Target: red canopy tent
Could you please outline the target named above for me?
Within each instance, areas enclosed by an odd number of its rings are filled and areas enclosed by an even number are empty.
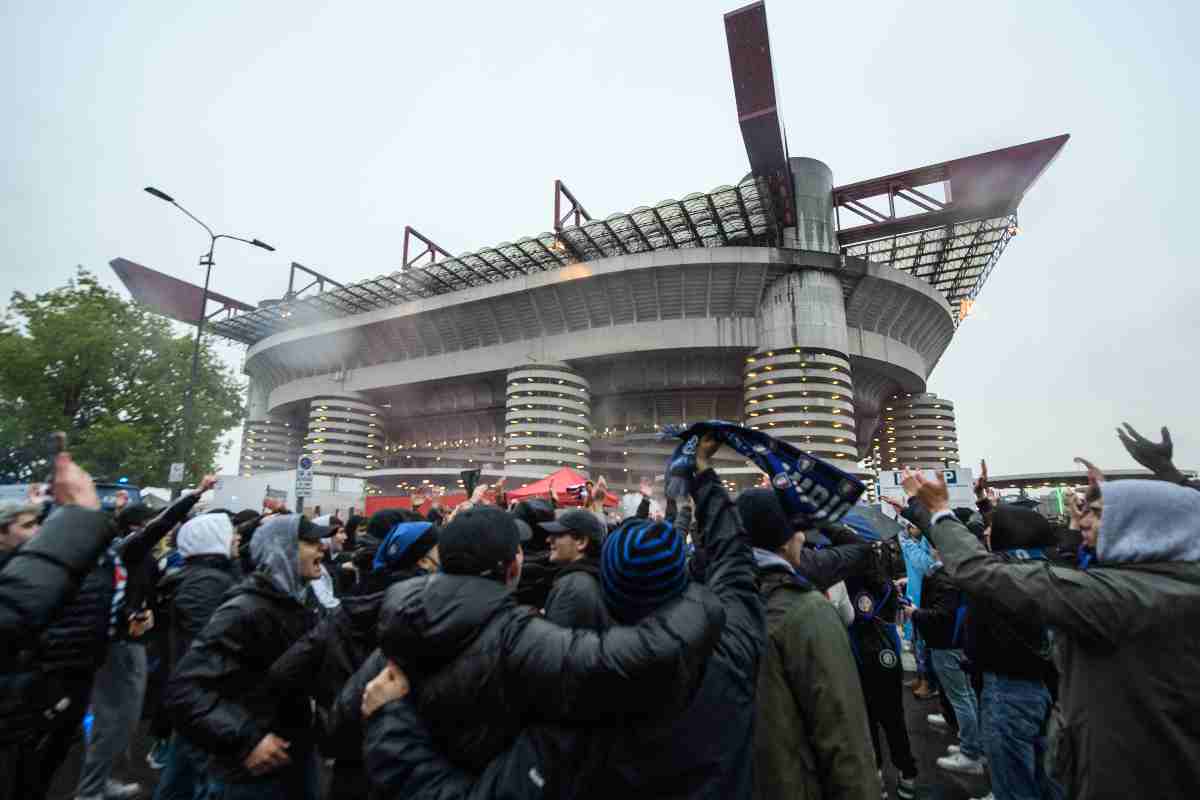
[[[553,496],[557,504],[561,506],[579,504],[579,498],[567,492],[568,487],[585,483],[589,480],[581,474],[569,468],[565,467],[546,477],[524,487],[507,491],[508,500],[521,500]],[[618,503],[618,499],[610,490],[605,497],[605,505],[615,507]]]

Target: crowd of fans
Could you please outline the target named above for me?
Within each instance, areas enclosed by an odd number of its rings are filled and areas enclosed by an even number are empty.
[[[103,512],[90,476],[60,453],[52,480],[26,503],[0,506],[0,799],[41,800],[81,734],[86,738],[76,795],[84,800],[139,797],[143,787],[114,780],[113,771],[143,716],[150,720],[158,800],[254,800],[329,798],[844,798],[915,797],[919,778],[903,704],[903,657],[911,646],[918,670],[913,692],[942,704],[926,723],[958,735],[936,768],[990,780],[993,798],[1196,798],[1200,792],[1200,489],[1173,466],[1169,434],[1150,442],[1127,426],[1120,439],[1156,479],[1109,481],[1090,463],[1088,492],[1068,495],[1061,521],[996,496],[982,471],[974,508],[952,508],[942,479],[906,470],[897,524],[862,504],[835,522],[797,524],[774,480],[731,498],[711,465],[720,436],[698,438],[684,496],[657,503],[651,482],[613,513],[603,481],[581,487],[567,509],[542,499],[508,503],[502,485],[476,487],[469,501],[452,509],[382,510],[369,517],[303,516],[270,501],[260,512],[231,513],[199,504],[211,477],[159,513],[119,497],[116,515]]]

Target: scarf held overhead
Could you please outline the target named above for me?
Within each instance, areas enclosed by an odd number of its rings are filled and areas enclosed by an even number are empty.
[[[696,468],[696,451],[702,436],[710,433],[748,459],[768,475],[792,524],[799,528],[837,521],[850,509],[865,490],[865,485],[849,474],[826,462],[762,432],[720,420],[711,420],[690,426],[674,425],[664,426],[660,439],[678,438],[683,440],[669,460],[666,471],[666,494],[671,497],[685,497]]]

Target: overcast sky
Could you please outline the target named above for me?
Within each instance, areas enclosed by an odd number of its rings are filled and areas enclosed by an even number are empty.
[[[4,249],[0,294],[42,291],[62,283],[80,263],[119,287],[106,262],[119,255],[199,283],[205,236],[196,225],[140,189],[158,185],[219,230],[262,238],[279,248],[273,255],[225,242],[218,251],[213,289],[249,301],[282,294],[292,259],[349,282],[398,268],[403,226],[410,223],[456,254],[551,228],[552,181],[561,176],[595,216],[737,182],[749,169],[736,119],[722,18],[739,0],[560,2],[311,3],[307,2],[93,3],[7,0],[0,12],[0,161],[0,227]],[[1021,235],[1014,240],[930,379],[930,389],[955,401],[964,463],[986,456],[993,474],[1070,469],[1077,454],[1109,467],[1132,466],[1111,430],[1123,418],[1148,431],[1169,424],[1181,466],[1200,466],[1197,360],[1200,290],[1195,202],[1184,193],[1198,178],[1197,2],[843,2],[768,2],[776,76],[791,153],[825,160],[838,184],[1067,132],[1073,139],[1021,205]],[[241,348],[227,347],[229,361],[240,366]],[[236,468],[236,446],[222,466]]]

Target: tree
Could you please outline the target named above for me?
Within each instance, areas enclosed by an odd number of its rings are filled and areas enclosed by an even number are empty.
[[[39,480],[48,467],[48,433],[57,430],[67,431],[69,448],[77,461],[98,478],[115,479],[123,475],[136,485],[164,485],[184,429],[183,406],[191,369],[192,335],[174,335],[169,321],[101,286],[94,276],[81,268],[66,285],[32,297],[16,291],[0,322],[0,482]],[[202,346],[195,400],[195,429],[191,461],[185,465],[185,480],[194,481],[214,467],[222,434],[240,423],[243,411],[242,388],[236,375],[223,365],[206,341]]]

